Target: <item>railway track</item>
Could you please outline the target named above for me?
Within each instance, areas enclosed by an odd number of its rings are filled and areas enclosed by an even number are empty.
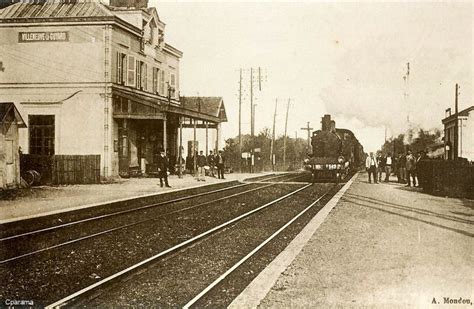
[[[91,244],[91,238],[102,238],[100,244],[106,244],[112,239],[120,239],[125,236],[124,230],[130,229],[133,233],[133,229],[140,225],[142,226],[155,221],[163,222],[163,217],[181,215],[187,211],[191,211],[200,207],[213,205],[213,208],[227,200],[230,200],[260,190],[265,190],[276,185],[276,183],[262,184],[249,183],[247,184],[241,184],[225,189],[213,190],[209,192],[184,197],[178,201],[169,201],[164,204],[174,205],[188,201],[193,201],[197,198],[211,198],[211,200],[201,202],[195,205],[183,207],[178,210],[171,211],[166,214],[161,214],[161,218],[152,217],[149,213],[146,213],[147,218],[142,220],[127,223],[95,233],[84,236],[74,238],[70,240],[52,244],[46,242],[41,246],[41,242],[33,239],[38,236],[54,239],[58,236],[51,237],[51,233],[58,234],[66,229],[73,227],[82,227],[78,230],[83,230],[82,224],[94,222],[95,225],[102,226],[101,220],[122,216],[123,213],[102,217],[98,219],[91,218],[86,220],[82,220],[78,223],[70,222],[67,225],[63,224],[33,231],[29,231],[27,235],[15,235],[7,239],[3,239],[3,245],[10,240],[15,246],[3,253],[8,258],[2,259],[0,266],[0,276],[3,277],[2,281],[6,283],[12,280],[13,274],[7,274],[9,268],[13,265],[13,273],[18,268],[25,269],[25,265],[30,268],[38,261],[42,261],[37,265],[48,264],[50,259],[54,261],[58,255],[67,254],[66,258],[70,259],[74,259],[74,252],[86,249],[90,251],[90,248],[98,245],[97,241]],[[21,239],[28,239],[35,244],[40,243],[40,249],[26,252],[22,250]],[[280,183],[286,179],[290,180],[301,175],[278,175],[265,178],[267,180],[269,178]],[[130,212],[145,214],[143,213],[152,207],[143,208],[139,210],[134,209]],[[89,243],[89,248],[85,245],[80,245],[80,241]],[[57,269],[54,274],[60,275],[63,270]],[[215,194],[222,194],[227,193],[223,196],[216,199]],[[35,291],[36,297],[41,296],[41,291]],[[244,187],[250,190],[239,191]],[[39,273],[42,269],[36,269]],[[8,297],[5,293],[2,297]],[[232,193],[236,188],[237,192]],[[69,251],[69,247],[74,249]]]
[[[192,299],[188,298],[188,302],[183,302],[183,298],[174,302],[159,303],[160,306],[183,306],[187,308],[196,304],[200,306],[225,306],[225,304],[205,303],[200,302],[207,294],[218,286],[240,267],[257,254],[274,239],[279,236],[289,227],[315,207],[321,200],[325,198],[335,186],[331,185],[318,195],[316,199],[305,205],[295,208],[295,203],[301,200],[303,192],[307,191],[312,185],[305,185],[289,193],[213,228],[154,256],[72,294],[52,304],[48,308],[67,306],[102,307],[106,305],[119,306],[124,303],[114,303],[111,298],[120,299],[120,295],[136,288],[138,290],[142,290],[134,280],[122,289],[118,289],[115,293],[110,296],[109,286],[119,282],[131,274],[147,272],[148,268],[156,270],[150,277],[157,279],[166,266],[161,267],[154,262],[158,260],[171,261],[177,255],[190,250],[195,251],[203,242],[212,248],[216,243],[216,238],[222,238],[222,235],[241,231],[243,225],[249,224],[248,220],[254,221],[250,225],[257,223],[266,218],[272,217],[282,209],[292,214],[287,217],[272,226],[270,234],[265,236],[257,245],[250,250],[246,248],[243,253],[239,252],[243,257],[225,269],[215,280],[204,286],[198,282],[195,286],[204,288],[190,292],[187,296],[195,294]],[[178,295],[177,291],[168,290],[160,277],[158,286],[154,286],[153,290],[161,288],[166,293]],[[234,258],[228,252],[221,253],[221,259],[225,260]],[[94,299],[105,294],[105,302],[90,300],[91,293]],[[131,305],[145,306],[158,305],[153,303],[140,303]],[[203,254],[204,259],[208,260],[214,254]],[[168,280],[174,283],[176,279],[173,274]],[[311,194],[307,193],[305,199],[312,199]],[[184,276],[184,280],[189,280],[187,271]],[[153,295],[154,299],[160,299],[159,295]],[[193,260],[193,264],[200,264],[199,261]],[[179,285],[180,293],[183,287]],[[207,252],[205,248],[200,252]],[[136,276],[142,278],[141,274]]]
[[[268,175],[256,177],[257,179],[253,181],[253,177],[246,183],[237,183],[237,184],[202,192],[192,193],[188,195],[175,197],[170,199],[166,199],[155,203],[147,203],[143,205],[132,206],[122,210],[112,210],[109,212],[102,214],[101,213],[95,214],[93,211],[91,215],[84,218],[76,219],[72,215],[70,219],[60,218],[51,222],[48,226],[31,230],[15,232],[15,225],[19,225],[16,223],[8,223],[0,226],[1,235],[0,238],[0,243],[4,241],[15,239],[41,233],[66,227],[82,223],[125,214],[156,207],[198,197],[225,191],[240,187],[247,186],[253,182],[274,181],[289,177],[288,173],[281,175]],[[60,215],[54,215],[50,217],[64,216],[64,214]],[[8,234],[8,230],[13,230],[12,234]],[[20,224],[22,226],[29,224]],[[26,221],[34,221],[35,219]]]
[[[246,183],[195,194],[164,201],[157,203],[119,211],[43,228],[9,236],[0,239],[3,250],[0,251],[0,265],[6,263],[71,244],[88,239],[100,236],[137,225],[142,224],[167,216],[206,205],[212,202],[220,201],[225,199],[268,187],[269,185],[258,186],[261,181],[254,183]],[[195,205],[183,204],[182,202],[189,202],[198,197],[210,195],[214,198],[210,201]],[[149,210],[165,205],[172,205],[173,209],[169,210],[165,210],[165,213],[153,214]],[[113,221],[109,224],[107,221],[115,220],[118,217],[122,217],[121,222],[126,221],[126,224],[116,225]],[[269,177],[270,180],[279,180],[283,178],[288,178],[288,175],[277,175],[279,176]],[[18,243],[22,240],[24,240],[33,245],[29,247]],[[56,234],[64,230],[68,230],[62,239]],[[243,191],[235,191],[246,187],[252,187]],[[19,255],[18,251],[29,251]],[[7,250],[12,247],[15,247],[15,251]],[[9,257],[8,252],[13,252]],[[97,221],[102,222],[97,225]],[[294,178],[293,174],[290,179]],[[175,207],[178,205],[183,207]],[[147,218],[143,218],[144,214]],[[76,236],[71,236],[71,233]]]

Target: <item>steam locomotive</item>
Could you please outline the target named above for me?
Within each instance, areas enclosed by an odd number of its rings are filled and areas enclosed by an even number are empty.
[[[322,118],[321,125],[321,130],[314,131],[311,139],[311,143],[313,151],[304,162],[305,169],[312,172],[312,182],[321,181],[338,181],[343,179],[348,175],[350,171],[358,168],[365,160],[365,154],[362,146],[357,139],[352,131],[345,129],[336,128],[334,120],[331,120],[331,116],[326,114]]]

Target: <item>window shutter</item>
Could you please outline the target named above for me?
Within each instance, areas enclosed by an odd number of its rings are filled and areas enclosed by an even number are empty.
[[[143,70],[142,74],[143,78],[142,83],[143,89],[146,90],[148,89],[147,85],[148,79],[147,73],[148,75],[147,68],[147,64],[145,63],[143,63]]]
[[[128,86],[135,86],[135,58],[132,56],[128,56],[128,75],[127,82]]]
[[[141,89],[141,63],[138,59],[136,62],[136,88]]]
[[[123,83],[122,82],[122,54],[119,52],[117,52],[116,58],[117,62],[117,66],[116,67],[117,70],[116,81],[119,84]]]
[[[165,94],[165,74],[164,70],[161,70],[160,79],[160,95],[164,96]]]
[[[155,68],[155,76],[156,74],[155,79],[156,77],[155,84],[155,93],[158,93],[159,86],[158,82],[159,76],[159,69],[157,68]]]

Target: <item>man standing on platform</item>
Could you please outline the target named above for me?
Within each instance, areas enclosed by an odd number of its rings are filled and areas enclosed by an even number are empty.
[[[371,151],[369,157],[367,157],[366,162],[366,167],[368,174],[368,180],[370,184],[371,182],[371,177],[373,174],[374,182],[374,183],[378,183],[377,180],[377,161],[375,157],[374,159],[374,155]]]
[[[389,179],[391,172],[393,162],[392,158],[391,153],[388,153],[388,154],[385,160],[385,182],[389,182]]]
[[[164,151],[161,151],[157,161],[158,169],[158,174],[160,181],[160,187],[163,187],[163,181],[165,185],[165,186],[169,188],[171,188],[168,183],[168,177],[169,162],[167,157],[166,156]]]
[[[205,181],[205,168],[204,168],[206,165],[206,158],[203,153],[202,149],[197,157],[198,174],[197,172],[197,181]]]
[[[215,165],[215,158],[213,153],[211,149],[210,151],[207,160],[210,170],[209,172],[211,177],[215,177],[214,171]]]
[[[399,155],[398,163],[400,179],[400,183],[406,183],[406,157],[403,153]]]
[[[385,170],[385,159],[382,153],[378,153],[377,158],[377,174],[378,178],[377,178],[380,183],[382,180],[382,175]]]
[[[415,188],[416,184],[416,160],[411,151],[409,149],[408,154],[406,157],[406,161],[407,181],[407,186],[411,186],[411,182],[410,177],[411,176],[413,181],[413,185]]]
[[[221,179],[225,179],[224,176],[224,165],[225,161],[223,156],[221,151],[220,150],[215,158],[215,163],[217,167],[218,174],[218,178]]]

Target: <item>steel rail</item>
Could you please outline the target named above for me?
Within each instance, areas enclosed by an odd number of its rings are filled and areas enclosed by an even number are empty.
[[[215,190],[177,198],[170,200],[148,205],[143,206],[136,208],[120,211],[102,215],[79,220],[57,225],[45,228],[23,233],[10,236],[2,238],[0,238],[0,242],[18,238],[32,235],[37,234],[70,226],[82,223],[101,219],[105,218],[124,214],[139,211],[145,209],[152,208],[172,203],[207,195],[217,193],[252,184],[252,183],[244,183],[238,185]],[[279,178],[287,175],[279,175],[269,179]],[[257,181],[253,183],[261,182],[263,181]]]
[[[269,237],[261,243],[249,253],[221,275],[192,299],[187,303],[183,307],[183,309],[187,309],[194,304],[205,295],[212,289],[222,281],[236,269],[242,265],[246,261],[277,236],[284,230],[300,217],[315,205],[325,196],[331,191],[329,190],[321,196],[308,206],[302,211],[295,216]]]
[[[85,236],[74,239],[61,243],[48,247],[33,251],[20,255],[16,256],[0,261],[0,265],[44,252],[58,248],[75,243],[89,239],[134,226],[145,223],[162,219],[164,217],[177,213],[200,207],[223,200],[244,194],[262,189],[269,187],[276,183],[272,183],[263,186],[240,192],[217,199],[201,203],[197,205],[192,206],[169,212],[160,216],[137,221],[132,223],[116,227],[102,231]],[[232,188],[241,187],[239,186],[235,186]]]
[[[300,188],[299,188],[285,195],[263,205],[245,213],[200,234],[163,251],[151,257],[129,267],[123,270],[101,280],[70,295],[63,298],[45,307],[47,309],[56,308],[60,308],[67,305],[70,302],[78,297],[110,282],[115,279],[157,259],[182,248],[202,238],[226,227],[238,221],[272,205],[297,193],[311,186],[313,184],[308,184]]]

